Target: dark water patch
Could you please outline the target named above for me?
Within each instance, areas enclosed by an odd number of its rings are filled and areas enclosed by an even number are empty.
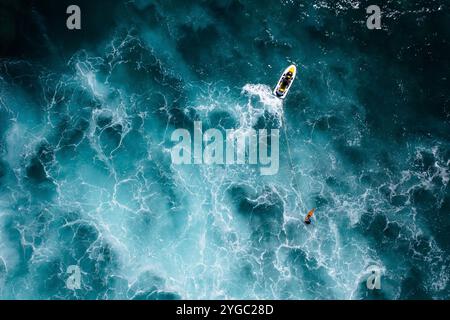
[[[1,12],[2,29],[0,33],[0,56],[5,57],[25,57],[37,49],[44,49],[42,41],[43,39],[42,35],[40,35],[32,18],[33,14],[32,9],[28,4],[29,1],[19,0],[21,1],[4,1],[0,4]],[[28,37],[25,35],[33,35]]]
[[[419,270],[415,267],[411,267],[411,268],[402,281],[400,295],[399,299],[406,300],[428,300],[433,298],[429,294],[424,286],[423,281],[423,272]]]
[[[136,3],[127,3],[128,8],[132,12],[131,16],[135,16],[140,18],[143,23],[148,27],[152,29],[160,28],[165,22],[165,16],[160,13],[157,5],[153,3],[149,3],[137,5]]]
[[[414,19],[419,14],[405,14],[395,20],[395,24],[391,25],[389,34],[381,33],[367,40],[365,46],[360,49],[369,53],[371,62],[366,64],[371,77],[361,78],[358,97],[366,106],[368,123],[374,130],[374,134],[390,136],[399,142],[405,134],[416,132],[430,116],[440,120],[445,116],[445,92],[448,92],[448,87],[443,70],[448,70],[448,59],[440,60],[442,52],[446,52],[450,49],[448,44],[443,45],[441,35],[447,28],[439,29],[431,23],[433,15],[438,24],[442,23],[442,12],[423,16],[423,24],[428,26],[427,36],[424,35],[424,26],[419,27]],[[408,22],[414,25],[414,32],[405,37],[400,30],[408,30]],[[427,131],[434,133],[435,129],[428,126]],[[377,72],[374,68],[385,70],[385,72]],[[380,92],[384,92],[381,104]],[[380,46],[384,46],[385,50],[379,50]],[[377,82],[377,87],[369,85]],[[428,31],[435,30],[431,36]],[[365,36],[369,36],[368,32]]]
[[[175,128],[179,128],[192,129],[193,127],[193,123],[196,117],[196,112],[192,110],[187,114],[184,112],[185,108],[185,104],[181,101],[177,100],[172,103],[169,109],[169,113],[168,122],[171,125]]]
[[[232,205],[233,203],[239,211],[243,210],[247,210],[252,207],[248,205],[247,197],[250,191],[246,188],[244,186],[238,185],[233,185],[228,191],[232,201]]]
[[[196,29],[189,25],[184,25],[179,28],[180,36],[178,41],[177,48],[183,58],[201,80],[208,76],[211,76],[214,71],[213,65],[215,61],[211,59],[217,59],[217,53],[211,56],[211,51],[215,51],[219,49],[218,40],[220,40],[220,35],[215,26],[211,25]]]
[[[290,54],[292,51],[292,46],[287,42],[282,42],[275,40],[267,32],[257,37],[253,40],[253,44],[255,48],[259,54],[264,59],[268,59],[270,55],[276,52],[284,54]]]
[[[314,124],[314,129],[319,131],[322,132],[332,132],[339,128],[341,125],[342,127],[342,121],[336,116],[330,115],[326,115],[318,118],[316,122]]]
[[[365,164],[367,161],[364,151],[359,148],[360,147],[349,146],[344,143],[346,142],[341,141],[336,144],[336,149],[339,153],[342,159],[348,167],[353,168],[353,170],[363,168]]]
[[[411,201],[416,208],[420,210],[427,211],[432,211],[435,209],[437,201],[436,200],[436,195],[433,191],[428,189],[429,188],[422,187],[418,187],[420,188],[415,188],[412,192],[411,197]]]
[[[48,181],[47,176],[44,165],[42,163],[37,157],[33,157],[29,162],[29,163],[26,168],[26,173],[27,177],[35,183],[41,183],[46,182]]]
[[[111,111],[109,110],[103,110],[101,113],[96,116],[96,123],[98,127],[102,129],[103,128],[111,124],[111,123],[113,119],[113,115]]]
[[[388,222],[386,226],[383,231],[383,235],[387,241],[394,241],[399,238],[399,237],[401,233],[401,227],[398,223],[394,222]]]
[[[446,191],[446,195],[441,204],[426,213],[423,218],[427,221],[427,226],[432,230],[434,238],[435,238],[439,245],[439,247],[443,248],[448,255],[450,252],[450,241],[448,235],[448,230],[450,230],[450,215],[447,213],[450,212],[450,194]]]
[[[443,102],[442,92],[448,92],[444,73],[449,67],[449,60],[444,58],[445,52],[450,51],[450,44],[443,39],[448,38],[448,28],[444,26],[448,20],[448,12],[444,10],[433,10],[428,14],[421,13],[422,7],[428,7],[424,2],[413,3],[417,12],[406,14],[402,14],[395,18],[386,20],[388,32],[380,32],[379,34],[355,32],[355,43],[362,52],[368,54],[371,58],[376,56],[381,58],[383,62],[390,65],[394,62],[403,69],[407,69],[407,72],[397,72],[397,75],[392,75],[394,79],[401,75],[410,74],[403,78],[406,83],[415,84],[419,90],[408,93],[418,99],[412,100],[415,108],[405,105],[411,112],[402,115],[411,116],[411,120],[421,115],[425,117],[432,115],[438,118],[443,116],[443,105],[438,101]],[[389,71],[381,73],[373,73],[372,81],[381,81],[388,82],[391,75]],[[398,6],[401,13],[409,3],[403,3],[391,3],[388,9],[393,10],[392,5]],[[403,30],[410,30],[409,34],[405,36]],[[380,51],[380,47],[385,48]],[[391,71],[395,72],[391,66]],[[414,127],[414,123],[409,124]]]
[[[0,159],[0,182],[2,181],[2,177],[3,179],[6,175],[8,170],[8,166],[7,163]]]
[[[5,89],[7,95],[15,98],[9,100],[12,102],[11,106],[5,105],[7,107],[14,113],[9,115],[9,118],[13,118],[13,114],[15,114],[14,105],[20,104],[16,106],[24,110],[20,115],[22,120],[29,121],[28,117],[32,115],[37,118],[41,117],[45,113],[42,109],[43,90],[43,86],[40,80],[41,73],[41,69],[28,62],[22,61],[13,62],[5,61],[4,63],[0,63],[0,76],[5,79]]]
[[[382,171],[377,171],[373,172],[364,171],[359,177],[358,182],[365,186],[367,186],[373,188],[378,188],[383,185],[385,185],[388,180],[389,182],[389,177],[386,173]],[[385,189],[383,187],[382,191],[383,193]],[[390,195],[390,191],[386,194]]]
[[[374,246],[379,249],[383,246],[384,232],[387,226],[387,218],[383,214],[379,213],[375,213],[372,211],[368,211],[363,213],[357,227],[361,233],[366,235],[366,237],[370,237],[373,241]]]
[[[63,61],[81,48],[95,50],[99,42],[103,41],[107,37],[114,31],[118,24],[116,21],[116,11],[124,10],[123,1],[117,0],[113,0],[106,3],[97,1],[79,0],[75,2],[68,0],[60,0],[62,1],[51,2],[33,1],[33,13],[30,20],[34,23],[36,29],[32,32],[28,33],[28,38],[34,39],[39,38],[38,34],[42,34],[42,47],[28,51],[34,54],[38,58],[46,59],[51,54],[55,58],[59,58]],[[81,30],[69,30],[66,26],[66,19],[70,15],[66,14],[66,8],[73,4],[77,4],[80,8],[82,13],[82,26]],[[106,10],[110,13],[108,14],[101,14],[101,19],[98,15]],[[46,61],[48,64],[52,61]]]
[[[411,249],[412,243],[410,239],[410,232],[405,226],[398,222],[389,221],[387,214],[379,213],[374,213],[371,209],[362,215],[360,220],[354,228],[354,230],[364,236],[370,243],[371,248],[380,255],[388,268],[395,268],[392,263],[402,263],[410,259]],[[405,214],[400,212],[398,215]]]
[[[53,180],[47,174],[47,170],[46,165],[41,161],[37,155],[35,155],[29,159],[25,167],[25,188],[30,192],[33,197],[37,197],[41,203],[49,202],[52,201],[55,194],[56,187]]]
[[[327,186],[331,188],[335,191],[339,193],[344,193],[348,192],[349,189],[350,191],[350,187],[347,182],[343,179],[341,179],[337,176],[328,176],[325,181]]]
[[[374,151],[372,156],[377,162],[381,168],[383,168],[392,172],[396,172],[399,168],[400,164],[398,160],[396,160],[394,155],[392,151],[385,147],[384,147],[382,142],[381,141],[379,142],[375,142],[373,143],[380,146],[375,153]],[[396,149],[395,156],[399,150],[400,146],[395,146]]]
[[[6,108],[7,106],[3,103],[0,102],[0,155],[2,154],[5,148],[4,141],[3,143],[4,139],[6,133],[9,128],[11,123],[10,120],[12,118],[12,114]],[[2,82],[0,82],[0,94],[2,94],[3,93]],[[0,76],[1,78],[1,74],[0,72]]]
[[[232,34],[238,34],[243,31],[242,29],[242,25],[247,25],[247,23],[250,23],[250,18],[248,14],[246,9],[245,4],[240,1],[230,0],[232,1],[226,1],[222,3],[220,1],[214,2],[208,2],[206,8],[210,14],[214,17],[215,21],[220,24],[226,27],[228,32]]]

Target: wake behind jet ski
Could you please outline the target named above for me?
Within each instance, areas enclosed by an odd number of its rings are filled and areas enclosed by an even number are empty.
[[[284,99],[286,96],[295,78],[296,74],[296,65],[292,65],[287,68],[286,68],[273,92],[273,94],[279,98]]]

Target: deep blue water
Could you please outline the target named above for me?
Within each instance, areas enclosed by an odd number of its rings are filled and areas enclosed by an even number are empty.
[[[449,62],[450,18],[448,1],[238,1],[234,0],[198,1],[10,1],[2,0],[0,4],[0,276],[0,299],[262,299],[450,299],[450,218],[449,167],[450,163]],[[173,166],[170,157],[170,133],[177,128],[191,129],[194,121],[202,121],[205,128],[281,128],[279,174],[263,177],[253,166]],[[284,104],[269,94],[285,67],[292,63],[298,66],[298,76]],[[68,31],[65,27],[67,5],[78,4],[82,11],[82,31]],[[382,30],[367,30],[365,7],[378,3],[383,11]],[[382,269],[381,290],[366,290],[367,267],[375,265]],[[81,288],[73,291],[66,287],[67,269],[71,264],[81,267]],[[302,217],[313,207],[317,208],[312,224],[306,227]]]

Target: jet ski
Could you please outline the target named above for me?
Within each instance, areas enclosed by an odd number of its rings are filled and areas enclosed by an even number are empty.
[[[281,99],[285,98],[294,80],[296,75],[296,65],[292,65],[287,68],[286,68],[273,92],[273,94],[277,97]]]

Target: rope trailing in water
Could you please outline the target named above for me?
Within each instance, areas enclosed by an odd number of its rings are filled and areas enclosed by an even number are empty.
[[[287,123],[284,112],[284,109],[282,109],[282,124],[287,146],[288,154],[289,166],[290,164],[291,169],[294,179],[294,186],[293,186],[298,198],[300,198],[300,193],[299,189],[300,185],[298,182],[298,178],[293,164],[291,150],[289,141],[287,133]]]

